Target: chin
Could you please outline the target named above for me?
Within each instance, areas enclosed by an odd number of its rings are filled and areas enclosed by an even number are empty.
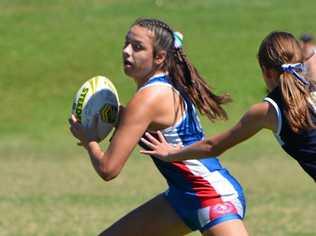
[[[137,81],[137,79],[136,79],[134,74],[129,70],[124,69],[124,71],[125,75],[131,79],[134,79],[132,80]]]
[[[132,77],[132,73],[133,74],[130,68],[128,68],[124,67],[123,69],[125,74],[130,77]]]

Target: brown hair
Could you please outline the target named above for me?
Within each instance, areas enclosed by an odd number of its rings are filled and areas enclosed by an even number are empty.
[[[176,87],[180,92],[184,92],[197,107],[201,114],[204,114],[212,121],[216,119],[228,119],[225,110],[220,106],[230,101],[230,98],[227,94],[220,96],[215,95],[210,89],[205,81],[200,75],[195,67],[191,63],[185,54],[182,48],[175,48],[174,43],[173,30],[165,23],[156,19],[138,19],[133,25],[138,25],[147,29],[154,33],[154,54],[158,53],[159,51],[164,50],[168,53],[163,67],[169,74],[170,78]]]
[[[310,100],[310,86],[297,79],[292,73],[283,71],[282,66],[284,64],[304,63],[303,53],[299,43],[292,34],[285,32],[272,32],[264,39],[259,48],[258,55],[258,59],[261,69],[271,69],[280,73],[279,82],[280,80],[280,87],[285,108],[285,115],[293,132],[298,132],[301,130],[315,127],[311,119],[309,98]],[[298,75],[309,83],[310,82],[303,78],[302,74]]]

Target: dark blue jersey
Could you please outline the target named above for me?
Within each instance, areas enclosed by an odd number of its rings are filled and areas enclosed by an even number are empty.
[[[278,126],[277,131],[275,135],[279,143],[286,152],[292,157],[296,159],[303,169],[316,181],[316,129],[301,130],[300,132],[296,133],[291,129],[288,120],[285,115],[284,108],[284,104],[282,94],[279,86],[271,92],[268,95],[264,100],[272,104],[275,109],[277,116],[278,122]],[[316,116],[315,112],[311,110],[311,118],[316,125]]]

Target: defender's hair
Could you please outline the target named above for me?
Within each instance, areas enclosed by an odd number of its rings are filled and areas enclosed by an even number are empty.
[[[311,119],[310,109],[310,87],[299,80],[290,72],[284,72],[282,69],[282,65],[287,64],[304,63],[303,53],[299,43],[292,34],[285,32],[272,32],[264,39],[259,48],[258,55],[258,59],[261,69],[271,69],[279,73],[280,87],[282,93],[282,97],[285,107],[285,114],[288,120],[290,126],[295,133],[305,129],[316,128]],[[307,81],[302,74],[299,74],[300,77]]]
[[[212,122],[216,119],[228,119],[225,110],[220,106],[230,101],[229,95],[217,96],[211,91],[207,84],[199,74],[197,70],[190,62],[184,53],[183,48],[174,48],[174,43],[173,30],[165,23],[156,19],[137,19],[132,26],[138,25],[145,28],[154,33],[154,56],[163,49],[167,54],[163,69],[169,73],[170,78],[174,84],[175,87],[181,92],[185,92],[193,103],[196,105],[201,114],[205,114]]]

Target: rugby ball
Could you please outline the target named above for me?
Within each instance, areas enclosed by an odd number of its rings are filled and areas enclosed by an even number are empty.
[[[72,112],[77,118],[82,125],[87,128],[90,128],[93,123],[93,119],[96,119],[97,132],[97,136],[100,141],[107,137],[115,125],[118,119],[119,105],[120,105],[119,100],[118,94],[116,89],[112,82],[105,76],[96,76],[86,81],[86,82],[82,85],[74,96],[72,108]]]

